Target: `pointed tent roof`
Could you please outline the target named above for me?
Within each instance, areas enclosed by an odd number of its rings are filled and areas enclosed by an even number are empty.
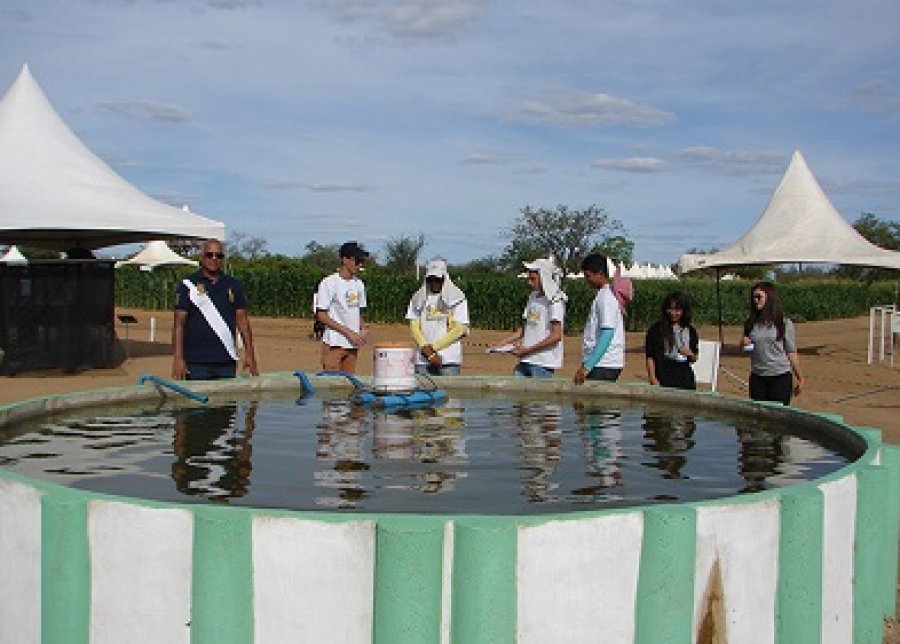
[[[224,238],[224,224],[163,203],[148,196],[122,178],[85,146],[58,115],[25,65],[18,77],[0,101],[0,243],[33,245],[47,248],[64,249],[75,246],[91,249],[123,243],[141,242],[151,239],[202,238]]]
[[[777,263],[830,263],[882,267],[900,269],[900,252],[883,249],[869,242],[846,221],[831,203],[807,165],[800,151],[796,149],[782,179],[765,210],[749,231],[730,247],[712,254],[684,254],[679,259],[681,273],[712,267]]]
[[[147,243],[144,249],[143,249],[129,259],[116,263],[117,268],[124,265],[136,265],[149,270],[162,266],[183,265],[198,265],[197,261],[185,258],[179,255],[169,247],[165,241],[161,240],[154,240]]]
[[[27,259],[21,252],[16,245],[12,245],[0,259],[0,263],[16,264],[27,263]]]

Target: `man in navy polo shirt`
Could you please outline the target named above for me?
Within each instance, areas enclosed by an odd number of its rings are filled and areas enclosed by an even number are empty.
[[[247,302],[241,283],[221,270],[225,256],[223,244],[219,240],[209,239],[203,243],[201,255],[201,269],[181,282],[176,288],[173,333],[173,360],[172,375],[174,379],[205,380],[235,377],[238,358],[235,342],[235,327],[240,332],[245,348],[244,367],[252,375],[259,375],[247,308]]]

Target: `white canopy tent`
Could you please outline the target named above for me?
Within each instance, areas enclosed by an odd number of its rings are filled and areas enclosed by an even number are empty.
[[[900,252],[881,248],[869,242],[846,221],[831,203],[807,165],[800,151],[796,150],[766,209],[752,227],[733,245],[721,251],[707,255],[685,254],[680,257],[679,264],[682,273],[701,269],[754,264],[797,263],[822,263],[845,264],[900,269]]]
[[[0,101],[0,243],[30,245],[61,250],[77,246],[91,250],[107,246],[145,241],[149,239],[210,238],[224,239],[224,224],[163,203],[148,196],[122,178],[85,146],[58,115],[25,65],[16,80]]]
[[[0,263],[9,264],[22,264],[27,263],[27,259],[21,252],[16,245],[11,245],[2,257],[0,257]]]
[[[126,265],[137,265],[143,270],[152,270],[156,268],[164,266],[187,265],[198,266],[198,261],[185,258],[179,255],[171,249],[165,241],[161,240],[154,240],[147,243],[145,247],[131,258],[116,263],[116,268]]]
[[[722,324],[721,296],[719,290],[720,268],[756,264],[795,263],[834,263],[900,269],[900,252],[881,248],[869,242],[844,219],[825,194],[799,150],[795,150],[788,166],[768,205],[756,222],[735,244],[721,251],[707,255],[685,254],[678,259],[681,273],[715,267],[719,324],[719,341],[724,344]]]

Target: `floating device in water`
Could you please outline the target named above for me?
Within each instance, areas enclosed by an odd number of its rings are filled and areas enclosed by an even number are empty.
[[[412,407],[425,407],[439,404],[447,401],[447,393],[441,389],[436,389],[429,391],[421,389],[417,389],[409,393],[387,394],[376,392],[356,392],[351,399],[359,405],[370,405],[387,408]]]
[[[413,381],[411,390],[402,392],[390,392],[377,390],[367,385],[357,377],[342,371],[322,371],[317,373],[318,376],[338,376],[346,378],[354,387],[355,391],[351,397],[351,401],[360,405],[369,405],[387,408],[425,407],[440,404],[446,401],[448,396],[444,390],[437,388],[429,378],[432,387],[428,389],[416,386],[416,376],[413,374]],[[310,391],[312,387],[304,373],[298,370],[293,373],[299,378],[306,391]]]

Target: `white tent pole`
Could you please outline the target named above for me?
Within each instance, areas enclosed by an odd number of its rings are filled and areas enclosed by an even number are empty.
[[[720,287],[720,268],[716,266],[716,293],[718,314],[719,332],[719,341],[721,346],[724,346],[723,317],[721,296]]]

